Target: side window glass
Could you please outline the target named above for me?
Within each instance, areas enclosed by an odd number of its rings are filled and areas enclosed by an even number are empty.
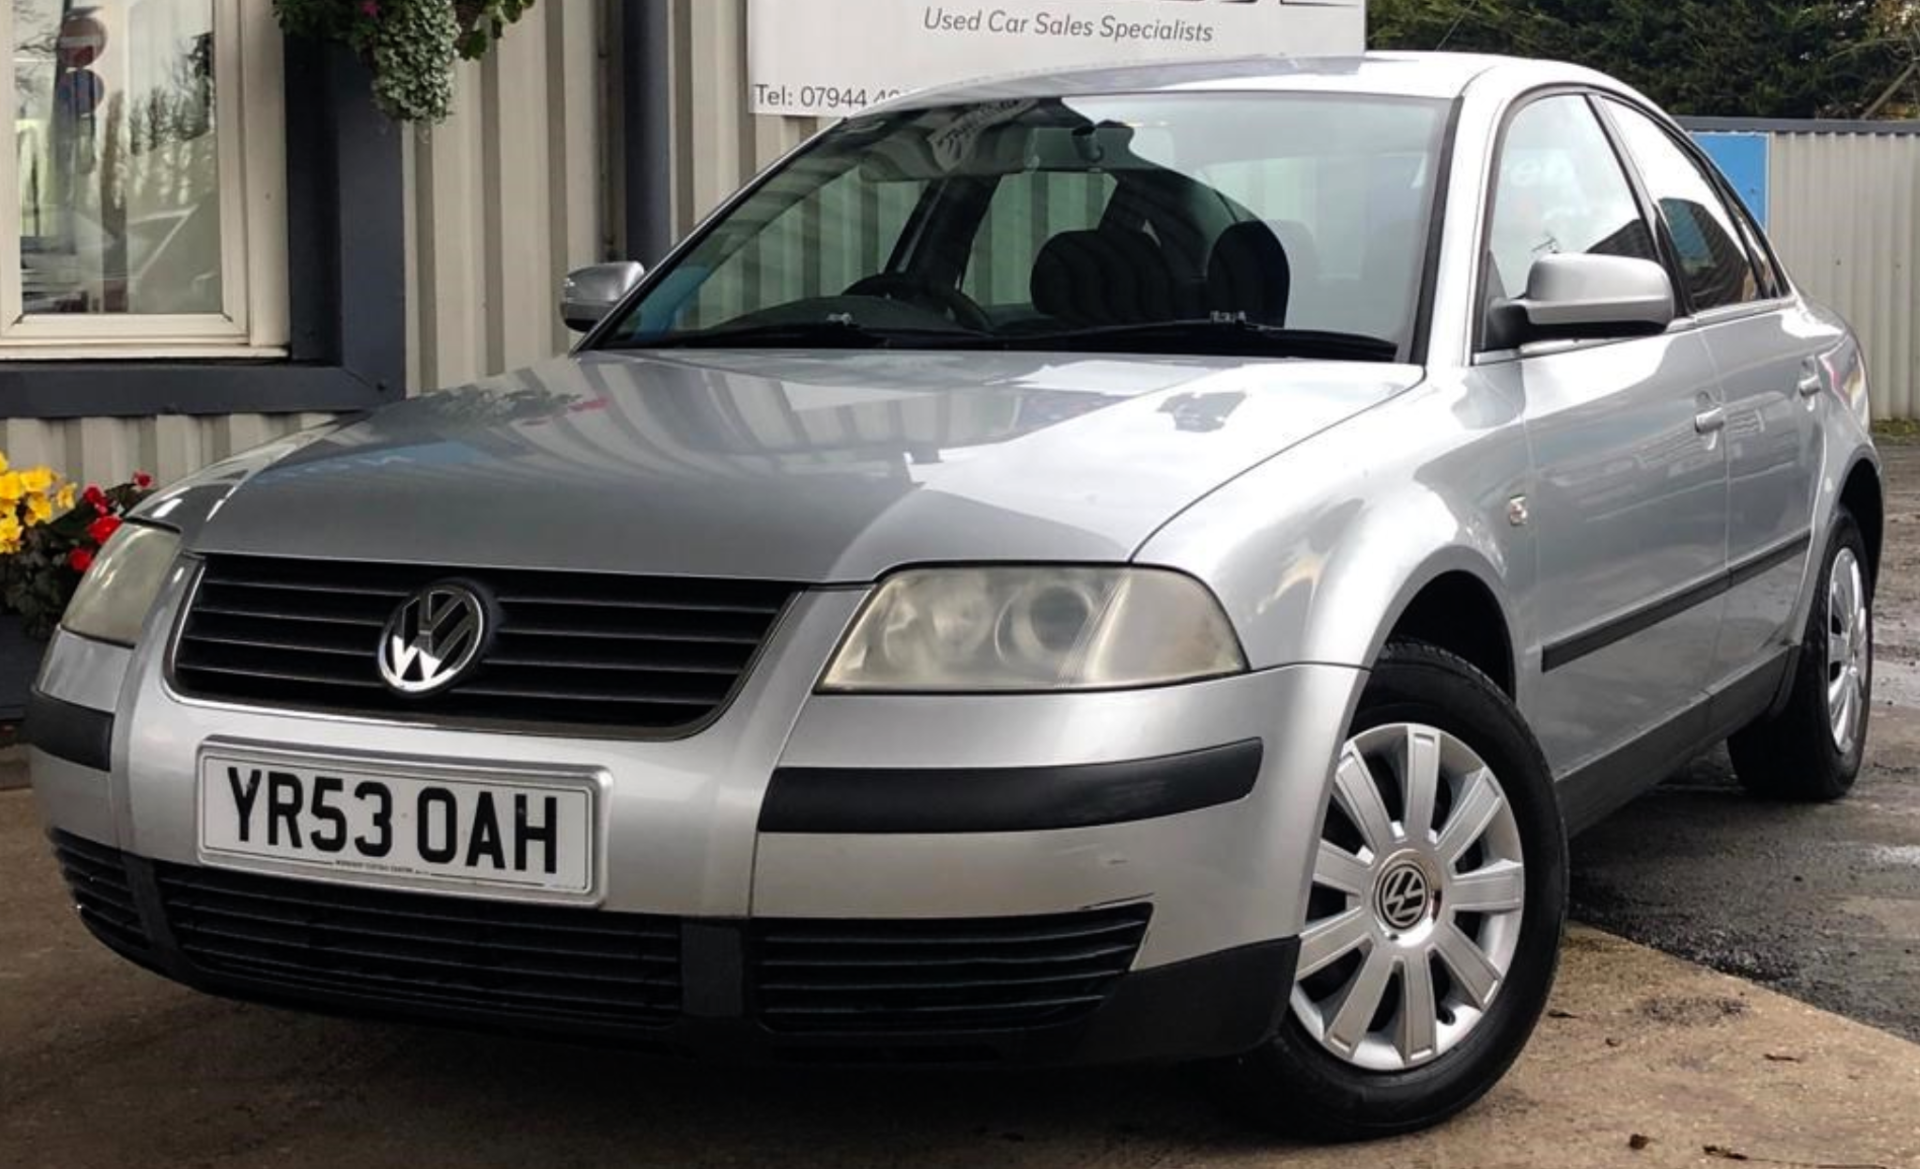
[[[1683,278],[1696,310],[1708,310],[1761,299],[1763,292],[1733,217],[1709,178],[1663,127],[1639,111],[1611,100],[1608,105],[1645,183],[1661,210],[1671,236]]]
[[[1523,295],[1533,263],[1543,256],[1564,253],[1588,253],[1658,260],[1653,236],[1610,142],[1586,99],[1575,94],[1540,99],[1516,113],[1507,130],[1495,180],[1494,206],[1488,234],[1489,272],[1488,302]]]

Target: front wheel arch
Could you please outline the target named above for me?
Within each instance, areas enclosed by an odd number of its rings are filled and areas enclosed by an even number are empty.
[[[1871,588],[1876,585],[1881,567],[1885,517],[1884,490],[1879,470],[1870,459],[1862,458],[1853,465],[1846,478],[1839,497],[1839,506],[1851,515],[1859,529],[1866,549]]]
[[[1468,1035],[1442,1054],[1401,1071],[1366,1070],[1334,1054],[1300,1017],[1297,1003],[1270,1041],[1226,1068],[1229,1096],[1252,1120],[1314,1139],[1345,1140],[1385,1137],[1429,1127],[1469,1106],[1496,1083],[1518,1055],[1544,1009],[1554,978],[1566,908],[1566,835],[1551,774],[1540,748],[1510,700],[1469,664],[1429,646],[1393,642],[1375,666],[1348,727],[1348,738],[1380,725],[1409,723],[1460,736],[1504,786],[1523,833],[1526,883],[1519,938],[1490,1007]],[[1323,965],[1295,971],[1309,979],[1341,971]],[[1398,858],[1397,851],[1376,874],[1384,882]],[[1337,905],[1318,922],[1339,922],[1344,915]],[[1330,825],[1316,829],[1319,840],[1334,832]]]
[[[1518,673],[1512,633],[1505,611],[1494,591],[1477,573],[1458,568],[1441,572],[1418,587],[1387,626],[1382,646],[1398,642],[1417,642],[1449,652],[1475,667],[1511,698],[1515,696]]]

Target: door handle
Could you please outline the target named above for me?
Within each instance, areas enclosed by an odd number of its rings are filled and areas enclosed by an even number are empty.
[[[1727,423],[1724,407],[1716,406],[1696,414],[1694,424],[1697,432],[1703,435],[1714,434],[1724,429]]]

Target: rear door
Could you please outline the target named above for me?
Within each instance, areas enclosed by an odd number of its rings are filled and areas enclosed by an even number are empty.
[[[1526,712],[1556,772],[1562,775],[1678,718],[1704,718],[1703,689],[1720,622],[1725,560],[1727,464],[1717,427],[1721,405],[1714,367],[1700,332],[1684,319],[1663,336],[1533,344],[1518,352],[1481,352],[1479,373],[1512,388],[1525,407],[1535,472],[1519,519],[1534,536],[1539,573],[1531,607],[1540,670],[1526,697]],[[1562,92],[1534,100],[1513,115],[1503,137],[1487,236],[1486,301],[1523,294],[1533,262],[1548,254],[1586,252],[1661,261],[1655,234],[1610,138],[1586,95]]]
[[[1816,397],[1823,385],[1816,341],[1828,332],[1798,307],[1750,219],[1692,144],[1638,108],[1609,99],[1604,104],[1662,217],[1725,395],[1730,483],[1728,543],[1730,586],[1722,630],[1708,684],[1715,689],[1731,686],[1795,640],[1789,623],[1806,572],[1822,441]]]

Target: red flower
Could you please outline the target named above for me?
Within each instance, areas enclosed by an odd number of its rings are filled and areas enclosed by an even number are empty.
[[[137,471],[133,477],[133,482],[136,488],[144,491],[152,487],[154,481],[151,475],[143,471]]]
[[[95,555],[93,551],[85,548],[75,548],[69,553],[68,562],[71,568],[78,572],[83,574],[90,569],[94,561]]]
[[[107,498],[98,486],[89,485],[82,494],[83,501],[95,508],[98,513],[105,514],[109,506]]]
[[[97,544],[104,545],[122,525],[122,520],[116,516],[106,515],[96,520],[87,528],[87,536]]]
[[[371,19],[377,19],[380,14],[380,9],[376,0],[364,0],[361,6],[361,10],[364,15]]]

